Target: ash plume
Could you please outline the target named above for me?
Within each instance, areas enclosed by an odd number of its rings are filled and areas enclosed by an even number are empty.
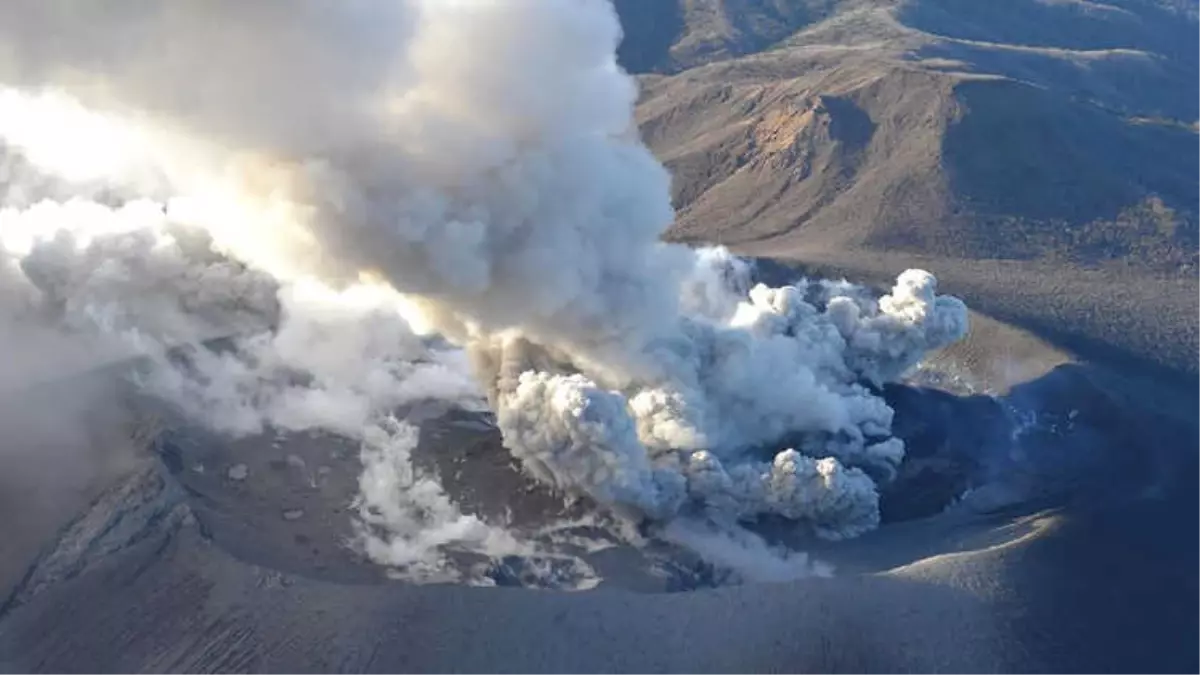
[[[448,548],[509,555],[527,545],[458,510],[430,477],[412,470],[413,429],[390,415],[399,406],[422,397],[491,405],[507,448],[530,476],[568,495],[586,497],[626,518],[673,525],[667,533],[725,532],[724,539],[683,535],[713,552],[747,540],[738,525],[768,515],[793,519],[830,538],[853,537],[879,524],[877,480],[886,480],[903,458],[903,443],[890,435],[892,411],[871,388],[898,377],[928,353],[965,335],[967,310],[958,299],[936,295],[936,279],[917,269],[903,273],[889,295],[876,299],[851,285],[803,280],[780,289],[751,284],[751,267],[721,249],[692,250],[659,240],[673,218],[667,172],[638,139],[632,115],[637,85],[614,62],[621,29],[606,0],[217,1],[80,3],[21,0],[0,6],[0,36],[9,48],[0,55],[0,140],[44,176],[78,186],[80,200],[27,206],[43,179],[18,189],[22,201],[0,212],[0,238],[17,259],[25,281],[69,324],[120,337],[148,353],[224,332],[244,335],[231,353],[196,352],[185,370],[161,360],[145,385],[220,431],[249,434],[265,427],[332,430],[363,442],[363,519],[374,528],[365,548],[375,559],[430,577]],[[414,335],[410,323],[441,335],[464,351],[434,349]],[[56,135],[37,123],[47,109],[65,130]],[[95,203],[98,186],[121,207]]]

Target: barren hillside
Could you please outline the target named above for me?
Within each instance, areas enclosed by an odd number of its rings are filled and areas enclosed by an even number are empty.
[[[1195,263],[1197,196],[1197,98],[1196,25],[1186,8],[1133,0],[1087,3],[1028,0],[1000,5],[934,0],[903,2],[619,2],[629,27],[623,52],[630,67],[646,71],[640,120],[645,138],[675,173],[674,198],[682,213],[673,235],[681,240],[720,240],[731,245],[769,241],[774,248],[792,251],[872,249],[973,258],[1051,258],[1087,263],[1118,259],[1172,270]]]
[[[811,0],[806,2],[653,0],[616,3],[627,28],[621,57],[640,77],[643,90],[638,112],[643,137],[671,170],[678,220],[668,236],[686,242],[720,242],[745,253],[789,259],[864,278],[889,277],[909,265],[926,266],[973,306],[1072,343],[1195,373],[1198,149],[1197,3],[1192,0],[1018,0],[1005,4],[957,0]]]

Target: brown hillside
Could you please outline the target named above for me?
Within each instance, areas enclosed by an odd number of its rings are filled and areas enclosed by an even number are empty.
[[[1003,11],[947,1],[792,3],[785,13],[769,2],[716,3],[698,14],[703,2],[645,3],[642,12],[675,10],[674,43],[662,49],[658,70],[675,74],[644,76],[639,118],[644,138],[672,170],[679,217],[672,238],[742,244],[769,242],[780,250],[884,250],[972,258],[1049,259],[1091,263],[1115,260],[1162,269],[1192,269],[1196,255],[1197,173],[1195,23],[1152,2],[1092,3],[1092,10],[1060,9],[1032,0],[1008,4]],[[683,58],[699,33],[724,36],[724,47],[707,51],[704,65],[686,68],[696,58]],[[723,20],[739,4],[740,23]],[[1147,26],[1163,31],[1151,41]]]

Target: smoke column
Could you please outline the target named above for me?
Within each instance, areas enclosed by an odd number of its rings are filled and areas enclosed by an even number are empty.
[[[448,547],[508,555],[527,545],[456,509],[431,477],[415,475],[409,458],[416,432],[389,414],[407,401],[435,398],[492,407],[506,446],[530,476],[568,495],[583,496],[628,519],[658,522],[679,541],[703,531],[706,552],[745,539],[738,525],[765,515],[783,516],[830,538],[855,536],[879,524],[877,480],[888,480],[903,457],[903,443],[890,435],[892,412],[870,387],[897,378],[929,352],[966,334],[966,308],[955,298],[937,295],[935,278],[917,269],[902,273],[891,293],[877,300],[847,284],[801,281],[781,289],[751,284],[750,267],[721,249],[692,250],[659,240],[673,218],[667,173],[639,140],[632,116],[637,84],[614,63],[620,25],[606,0],[295,0],[77,3],[64,0],[20,0],[0,5],[0,140],[9,148],[0,233],[19,281],[70,328],[113,335],[147,353],[221,334],[248,335],[231,354],[195,353],[190,373],[162,364],[146,385],[226,433],[251,433],[266,427],[332,430],[363,441],[362,514],[373,558],[432,578]],[[465,351],[434,349],[414,335],[411,326],[441,335]]]

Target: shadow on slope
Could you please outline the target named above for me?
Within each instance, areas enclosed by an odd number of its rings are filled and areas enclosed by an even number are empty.
[[[671,48],[684,29],[683,13],[679,0],[613,0],[623,31],[623,38],[617,52],[618,63],[630,73],[643,73],[662,68],[669,62]]]
[[[1185,128],[1195,122],[1200,111],[1196,100],[1200,92],[1195,65],[1168,59],[1157,54],[1127,50],[1088,51],[1084,52],[1045,48],[1015,47],[1011,45],[947,39],[938,39],[916,50],[912,57],[926,67],[1001,76],[1054,92],[1066,98],[1099,106],[1124,116]]]
[[[1133,255],[1146,265],[1172,262],[1161,258],[1175,250],[1182,261],[1195,258],[1197,200],[1196,190],[1198,137],[1192,130],[1129,122],[1090,106],[1070,102],[1043,90],[1015,82],[964,82],[955,89],[962,112],[947,129],[943,145],[944,163],[953,193],[961,207],[974,215],[963,242],[952,242],[943,253],[974,257],[1023,258],[1057,254],[1095,260],[1117,259]],[[1130,209],[1140,203],[1158,211],[1136,222]],[[1106,237],[1088,231],[1102,229],[1105,222],[1115,223]]]
[[[671,73],[763,50],[803,28],[832,15],[844,8],[863,4],[863,0],[613,0],[626,35],[617,56],[622,66],[634,73]]]
[[[1157,53],[1194,64],[1197,60],[1195,15],[1189,20],[1186,12],[1175,11],[1153,0],[1104,0],[1085,2],[1049,2],[1042,0],[1018,0],[1002,3],[971,2],[967,0],[919,0],[902,4],[897,16],[903,23],[928,33],[959,39],[1024,46],[1084,50],[1132,49]]]

